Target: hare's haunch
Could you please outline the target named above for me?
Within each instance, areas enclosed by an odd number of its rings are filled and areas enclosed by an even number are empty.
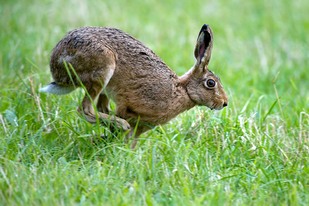
[[[194,52],[196,63],[187,73],[179,77],[151,50],[131,36],[115,28],[91,27],[79,28],[68,33],[53,49],[50,62],[50,68],[54,81],[39,91],[57,94],[66,94],[81,86],[87,91],[78,111],[82,113],[88,121],[94,123],[99,119],[106,126],[110,121],[119,129],[135,131],[135,137],[157,125],[166,123],[180,113],[197,105],[203,105],[213,109],[221,109],[227,105],[228,101],[227,97],[219,78],[208,69],[213,43],[212,31],[208,25],[203,25],[199,34]],[[113,100],[117,107],[115,116],[110,114],[109,99]],[[93,108],[93,102],[97,102],[97,109]]]

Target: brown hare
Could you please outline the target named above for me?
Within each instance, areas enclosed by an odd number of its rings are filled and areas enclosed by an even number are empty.
[[[106,126],[108,121],[123,130],[131,130],[129,136],[134,133],[135,138],[132,144],[134,148],[138,136],[156,125],[164,124],[179,114],[197,105],[203,105],[213,109],[221,109],[228,105],[228,99],[219,78],[208,69],[213,43],[212,31],[208,25],[203,25],[199,33],[194,53],[196,62],[192,68],[182,76],[178,77],[153,51],[131,36],[115,28],[91,27],[80,28],[70,32],[56,45],[51,54],[50,69],[54,82],[40,89],[40,91],[59,95],[68,93],[81,86],[87,91],[78,110],[89,122],[94,123],[98,120]],[[116,106],[115,115],[110,114],[109,99],[113,100]],[[92,106],[96,102],[96,109]]]

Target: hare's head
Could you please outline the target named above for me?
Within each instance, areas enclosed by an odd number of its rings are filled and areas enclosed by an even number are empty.
[[[213,109],[219,110],[228,105],[228,99],[219,78],[212,72],[208,68],[208,64],[210,60],[213,43],[213,37],[211,29],[208,25],[203,25],[197,39],[197,42],[194,53],[196,59],[196,63],[194,67],[187,73],[187,91],[192,101],[199,105],[203,105]]]

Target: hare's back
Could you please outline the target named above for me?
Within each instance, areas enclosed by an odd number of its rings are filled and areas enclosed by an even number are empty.
[[[118,29],[103,27],[85,27],[73,30],[66,35],[56,46],[53,50],[51,57],[51,69],[56,70],[63,67],[63,62],[71,63],[76,71],[92,70],[98,68],[104,67],[105,64],[113,63],[109,61],[116,61],[117,69],[136,70],[143,67],[146,64],[155,69],[159,68],[163,71],[169,70],[167,67],[156,54],[142,43],[128,34]]]

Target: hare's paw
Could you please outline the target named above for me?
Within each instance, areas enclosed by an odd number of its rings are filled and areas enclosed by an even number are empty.
[[[100,113],[99,111],[99,115],[100,121],[104,126],[108,126],[113,130],[121,130],[126,131],[130,130],[131,127],[129,123],[124,119],[114,116],[109,115],[104,113]]]
[[[131,129],[131,127],[129,123],[125,120],[120,118],[117,118],[116,121],[117,127],[122,129],[123,131],[127,131]]]

